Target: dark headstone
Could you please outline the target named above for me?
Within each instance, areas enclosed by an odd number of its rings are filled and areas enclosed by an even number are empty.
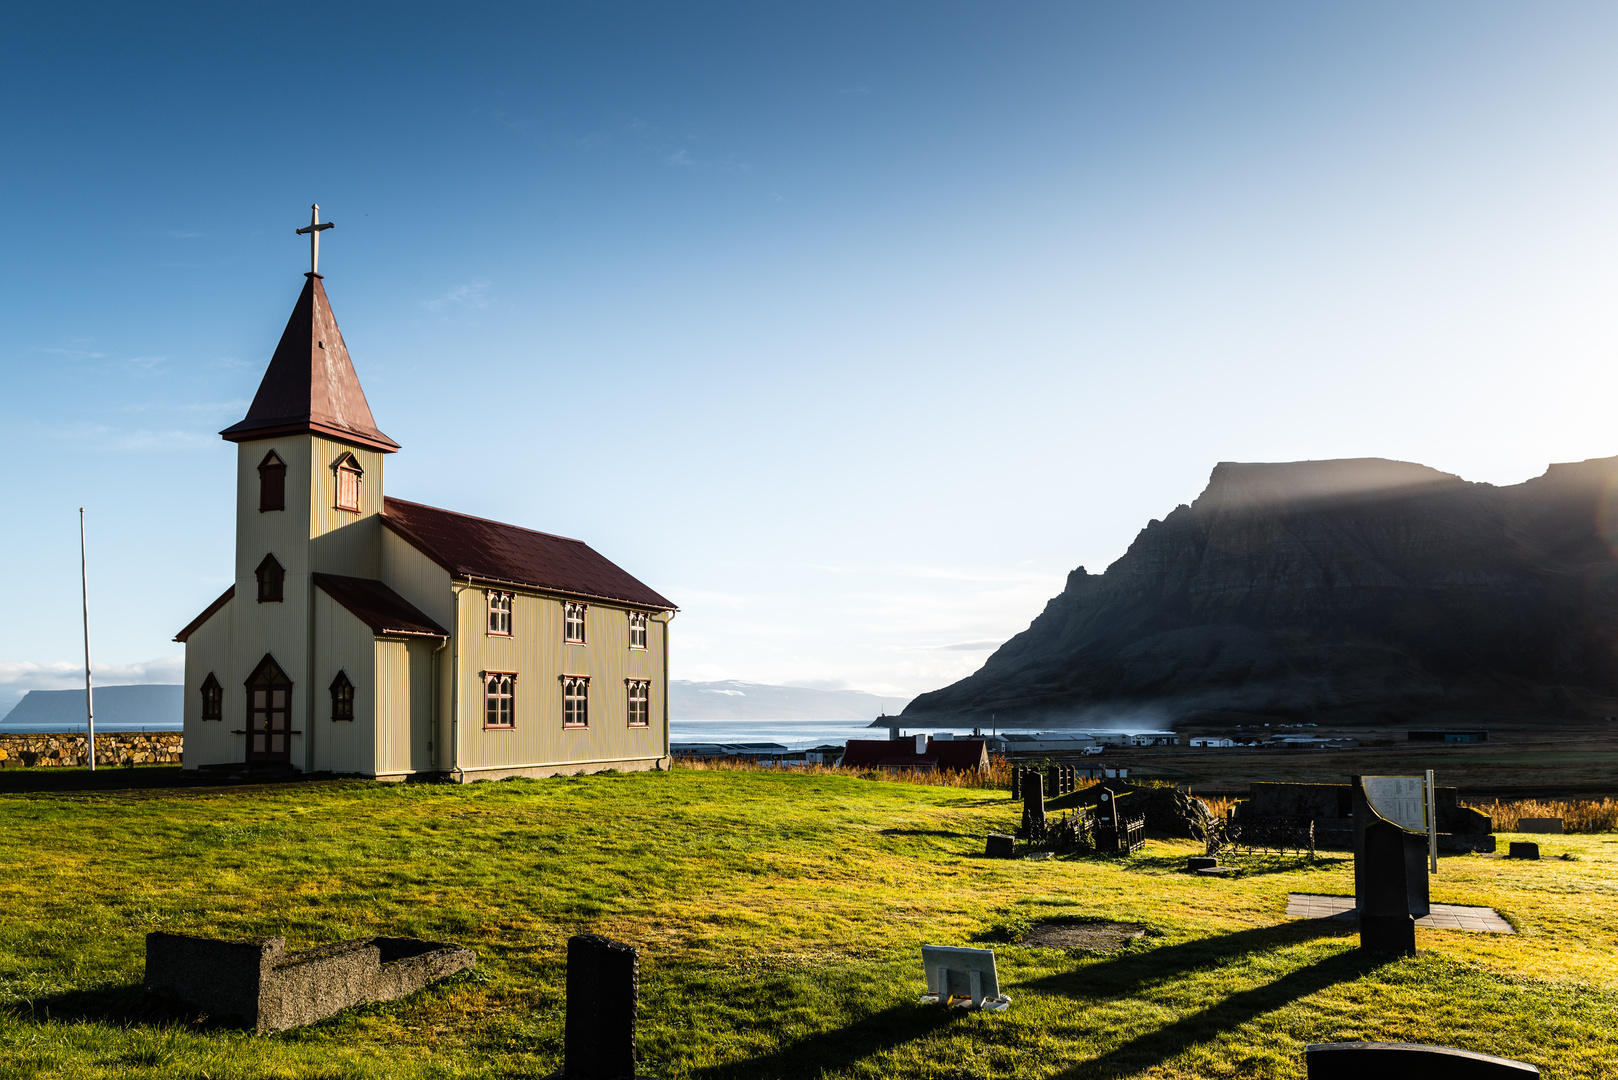
[[[636,1074],[636,1015],[638,1000],[638,951],[630,946],[594,934],[573,936],[568,943],[564,1077],[591,1080],[630,1080]]]
[[[1427,871],[1425,837],[1415,836],[1377,816],[1371,808],[1357,777],[1352,787],[1355,829],[1355,868],[1356,902],[1359,915],[1361,948],[1369,952],[1415,955],[1414,912],[1427,913]]]
[[[1057,798],[1061,793],[1061,770],[1059,766],[1051,765],[1046,770],[1044,779],[1045,783],[1046,798]]]
[[[1518,823],[1517,831],[1527,833],[1559,834],[1564,831],[1564,819],[1560,817],[1521,817]]]
[[[1021,796],[1021,782],[1023,771],[1022,767],[1014,767],[1011,771],[1011,797],[1013,801],[1019,800]]]
[[[1188,870],[1196,871],[1208,868],[1216,867],[1218,863],[1217,857],[1211,856],[1189,856],[1187,863]]]
[[[1008,834],[988,834],[985,855],[991,858],[1013,858],[1015,854],[1015,838]]]
[[[1522,1062],[1445,1047],[1419,1044],[1350,1042],[1308,1045],[1305,1055],[1308,1080],[1362,1080],[1370,1075],[1382,1080],[1526,1080],[1540,1075],[1539,1068]]]
[[[1509,843],[1508,857],[1516,859],[1539,860],[1540,852],[1538,844],[1534,842],[1520,842],[1514,841]]]
[[[1024,778],[1023,785],[1024,810],[1023,817],[1023,834],[1025,838],[1036,841],[1044,839],[1047,829],[1044,802],[1043,779],[1039,771],[1031,769]]]

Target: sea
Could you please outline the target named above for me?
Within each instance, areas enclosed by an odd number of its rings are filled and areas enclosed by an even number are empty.
[[[887,729],[870,727],[871,720],[685,720],[675,719],[670,721],[670,742],[774,742],[794,751],[823,744],[842,744],[851,738],[882,739],[887,737]],[[78,723],[37,724],[0,722],[0,733],[83,733],[86,726],[82,721]],[[958,735],[971,735],[972,728],[899,723],[905,734],[952,731]],[[133,728],[107,725],[98,721],[98,731],[130,730],[157,732],[182,730],[181,723],[141,725]],[[1002,728],[1001,732],[1032,730],[1023,728]]]

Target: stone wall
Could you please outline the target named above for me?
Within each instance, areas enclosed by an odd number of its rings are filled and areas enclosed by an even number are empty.
[[[0,733],[0,767],[37,766],[69,766],[82,767],[88,764],[87,736],[83,734],[47,733]],[[165,763],[182,762],[183,736],[181,732],[98,732],[96,736],[97,765],[102,766]]]

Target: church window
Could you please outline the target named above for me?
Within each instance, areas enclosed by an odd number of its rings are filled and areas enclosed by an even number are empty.
[[[332,706],[332,721],[354,721],[354,705],[355,687],[344,671],[339,670],[330,687]]]
[[[512,619],[513,593],[492,590],[487,592],[488,614],[488,634],[499,636],[510,636],[512,632]]]
[[[213,672],[209,672],[201,685],[201,720],[222,720],[223,704],[223,688]]]
[[[359,489],[363,471],[353,454],[345,452],[333,465],[336,479],[336,508],[356,512],[360,511]]]
[[[259,512],[285,510],[285,487],[286,465],[272,449],[265,457],[258,467],[260,482],[260,493]]]
[[[564,602],[564,642],[585,644],[585,616],[587,605],[580,603]]]
[[[563,695],[563,727],[583,727],[588,725],[588,677],[561,676]]]
[[[509,729],[514,727],[514,691],[516,675],[510,673],[484,672],[485,704],[485,727],[492,729]]]
[[[285,571],[272,554],[267,554],[256,570],[258,585],[258,602],[282,602]]]
[[[628,696],[628,725],[634,727],[649,726],[649,700],[650,682],[645,680],[626,680]]]
[[[634,649],[645,649],[647,645],[647,631],[648,615],[643,612],[632,612],[628,612],[629,636],[629,648]]]

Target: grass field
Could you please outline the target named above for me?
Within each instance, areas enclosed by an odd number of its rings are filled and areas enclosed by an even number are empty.
[[[1238,879],[1208,879],[1180,872],[1192,843],[1153,841],[1136,857],[1025,862],[981,859],[984,833],[1011,828],[1017,816],[1005,793],[815,776],[680,769],[676,772],[447,786],[346,783],[264,789],[0,796],[0,1075],[66,1077],[541,1077],[560,1065],[565,942],[569,934],[595,930],[642,948],[640,1050],[648,1076],[732,1080],[757,1077],[1298,1077],[1309,1041],[1364,1039],[1435,1042],[1527,1060],[1555,1079],[1617,1075],[1618,836],[1537,836],[1548,858],[1536,863],[1472,856],[1446,858],[1432,888],[1435,901],[1495,906],[1521,931],[1516,936],[1417,930],[1420,957],[1385,962],[1360,956],[1351,924],[1285,919],[1287,892],[1352,893],[1351,862],[1251,859]],[[479,951],[478,971],[399,1002],[362,1007],[310,1028],[266,1038],[216,1027],[141,994],[142,936],[153,928],[225,936],[284,934],[293,948],[380,932],[456,941]],[[1012,1008],[999,1016],[919,1007],[921,943],[994,945]],[[1149,935],[1116,955],[1018,945],[1032,923],[1060,917],[1144,923]]]

